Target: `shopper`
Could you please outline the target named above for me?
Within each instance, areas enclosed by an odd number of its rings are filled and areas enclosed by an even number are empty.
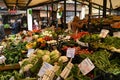
[[[39,29],[42,29],[42,22],[40,18],[38,25]]]
[[[80,20],[81,19],[77,16],[75,16],[71,24],[72,28],[72,31],[75,33],[77,33],[79,30],[80,32],[83,27],[83,25],[87,23],[87,20],[86,19]]]
[[[2,19],[0,19],[0,41],[5,38],[5,34],[4,27],[2,21]]]
[[[20,32],[20,25],[18,21],[14,19],[12,23],[11,33],[14,34],[16,34]]]
[[[38,27],[38,23],[36,19],[34,19],[33,24],[33,30],[38,30],[39,28]]]
[[[72,30],[74,33],[79,31],[77,30],[83,27],[82,26],[80,23],[80,18],[77,16],[75,16],[71,24],[72,28]]]
[[[65,28],[63,26],[63,19],[64,21],[63,17],[64,13],[63,8],[60,4],[58,7],[57,13],[57,17],[58,27],[60,27],[61,29]]]

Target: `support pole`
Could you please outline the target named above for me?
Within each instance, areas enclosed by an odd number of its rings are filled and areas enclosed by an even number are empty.
[[[92,13],[92,0],[89,0],[89,9],[88,22],[88,32],[90,32],[90,26]]]
[[[92,12],[92,0],[89,0],[89,18],[91,18]]]
[[[64,17],[64,30],[66,27],[66,0],[64,0],[64,15],[63,13]]]
[[[110,4],[110,14],[109,12],[110,16],[113,8],[112,3],[112,2],[113,1],[109,0]]]
[[[52,1],[51,6],[52,10],[51,12],[52,22],[53,20],[53,0],[50,1]]]
[[[47,26],[49,24],[48,13],[49,12],[48,7],[49,7],[47,3]]]
[[[104,19],[106,16],[106,12],[107,4],[107,0],[103,0],[103,15]]]
[[[99,5],[99,19],[100,17],[100,12],[101,8],[100,10],[101,7]]]
[[[75,17],[77,14],[77,2],[78,1],[74,0],[75,2],[74,9],[75,7]]]
[[[33,23],[32,18],[33,20],[32,13],[32,9],[30,8],[31,9],[27,9],[27,20],[28,26],[28,30],[31,31],[33,30]]]

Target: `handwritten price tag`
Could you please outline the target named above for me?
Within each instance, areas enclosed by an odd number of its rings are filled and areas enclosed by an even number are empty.
[[[116,37],[120,38],[120,32],[115,32],[114,31],[113,36]]]
[[[66,56],[70,58],[74,58],[75,52],[75,48],[69,48],[68,47]]]
[[[76,42],[80,45],[82,46],[89,47],[89,44],[87,43],[82,42],[77,39],[76,38]]]
[[[2,53],[2,51],[4,47],[5,46],[0,46],[0,53]]]
[[[15,80],[14,76],[13,76],[8,80]]]
[[[38,76],[41,77],[42,77],[45,73],[49,68],[49,70],[53,68],[54,67],[50,64],[46,62],[44,62],[43,65],[39,71]]]
[[[98,35],[102,38],[105,38],[109,32],[109,30],[103,29],[102,28],[100,35]]]
[[[94,64],[93,64],[89,58],[87,58],[83,60],[78,66],[83,75],[86,75],[87,74],[95,68]]]
[[[32,37],[26,37],[26,41],[29,42],[33,41],[32,40]]]
[[[27,55],[27,57],[31,57],[29,56],[34,53],[35,50],[33,49],[29,49]]]

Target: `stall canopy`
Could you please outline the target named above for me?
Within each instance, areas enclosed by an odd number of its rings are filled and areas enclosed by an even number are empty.
[[[62,0],[0,0],[0,1],[4,1],[5,5],[6,3],[7,8],[11,9],[15,6],[19,9],[24,9],[35,6],[39,6],[41,4],[49,3],[53,1],[53,2],[56,1],[64,1]],[[110,8],[115,9],[119,7],[120,7],[120,0],[107,0],[107,8]],[[91,0],[93,4],[100,5],[102,8],[103,2],[105,0]],[[79,2],[83,2],[84,1],[84,3],[88,4],[90,0],[77,0]],[[73,1],[74,1],[75,0],[73,0]]]
[[[18,8],[21,9],[19,8],[24,8],[29,4],[31,0],[3,0],[9,10],[10,9]]]
[[[8,9],[13,9],[15,7],[18,9],[25,9],[31,7],[37,6],[41,4],[49,3],[53,1],[58,1],[56,0],[3,0],[6,5]]]
[[[119,7],[120,7],[120,0],[107,0],[107,8],[108,8],[111,9],[109,8],[115,9]],[[103,1],[105,0],[91,0],[92,2],[93,5],[99,6],[103,7]],[[85,4],[89,4],[89,2],[90,0],[76,0],[79,2],[84,2]]]
[[[113,7],[111,8],[115,9],[117,8],[120,7],[120,0],[107,0],[107,8]],[[92,2],[100,5],[103,5],[103,1],[105,0],[92,0]]]

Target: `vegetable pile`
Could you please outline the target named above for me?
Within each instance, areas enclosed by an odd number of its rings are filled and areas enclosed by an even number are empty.
[[[0,65],[0,67],[5,67],[8,65],[10,65],[6,68],[2,68],[5,70],[0,69],[1,70],[0,75],[0,80],[10,80],[8,79],[13,78],[16,80],[25,80],[23,79],[30,80],[38,80],[38,79],[42,80],[55,80],[59,78],[66,80],[93,80],[99,76],[101,76],[102,80],[106,80],[106,74],[111,74],[111,76],[109,76],[110,80],[119,80],[120,70],[120,38],[115,37],[111,36],[107,36],[106,38],[101,38],[100,39],[99,34],[91,34],[87,32],[81,32],[77,34],[69,33],[65,32],[61,30],[56,31],[56,29],[52,30],[48,29],[45,30],[24,31],[23,31],[15,35],[11,35],[4,39],[0,44],[0,46],[3,46],[2,55],[0,56],[5,55],[6,59],[4,63]],[[91,70],[88,74],[84,75],[80,69],[78,65],[86,58],[89,58],[92,62],[94,64],[95,68]],[[74,59],[66,56],[67,51],[70,48],[75,49],[74,55]],[[45,73],[42,75],[38,73],[41,71],[42,67],[46,66],[45,64],[49,65],[51,67],[46,67],[46,71],[42,70]],[[76,39],[80,41],[84,44],[87,42],[88,46],[83,46],[77,43]],[[18,67],[13,69],[14,68],[10,68],[16,64],[19,66]],[[50,79],[47,75],[51,76],[50,77]],[[100,80],[99,78],[96,80]]]

